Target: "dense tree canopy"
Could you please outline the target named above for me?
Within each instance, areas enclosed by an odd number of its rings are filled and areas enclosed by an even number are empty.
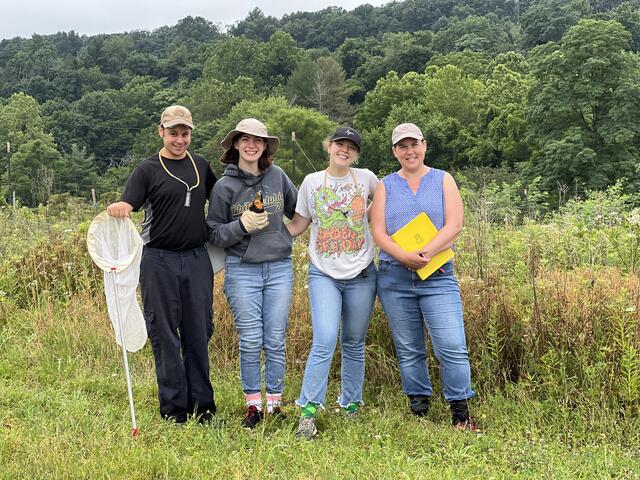
[[[516,177],[522,186],[533,183],[548,191],[570,188],[578,196],[587,189],[600,189],[621,178],[627,190],[640,188],[639,116],[640,112],[640,0],[397,0],[378,7],[363,4],[351,11],[334,6],[315,12],[296,12],[277,18],[257,8],[226,30],[210,19],[190,16],[156,30],[86,36],[71,32],[0,40],[0,146],[11,142],[11,153],[0,155],[0,194],[7,196],[12,188],[23,203],[45,202],[50,194],[66,192],[87,197],[95,187],[100,195],[121,189],[131,167],[161,146],[156,127],[163,107],[178,102],[192,109],[197,126],[191,148],[206,155],[218,172],[219,141],[241,117],[257,116],[284,141],[277,160],[299,181],[325,160],[320,141],[339,123],[350,123],[362,132],[364,141],[361,164],[380,174],[397,168],[390,151],[390,132],[397,123],[412,121],[421,126],[429,144],[427,155],[431,165],[451,170],[492,169]]]
[[[538,147],[529,167],[545,179],[549,188],[555,183],[577,185],[578,190],[604,188],[620,177],[633,178],[638,160],[638,149],[640,129],[637,119],[640,114],[640,63],[637,55],[628,51],[631,34],[618,23],[613,21],[583,20],[568,31],[559,44],[551,43],[537,48],[532,55],[532,73],[536,82],[532,90],[527,110],[532,143]]]

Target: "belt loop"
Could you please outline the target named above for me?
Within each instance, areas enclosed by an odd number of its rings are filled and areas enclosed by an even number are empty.
[[[157,249],[159,250],[160,258],[163,259],[164,259],[165,253],[163,249]]]
[[[199,255],[199,247],[195,247],[193,250],[194,256],[197,258]]]

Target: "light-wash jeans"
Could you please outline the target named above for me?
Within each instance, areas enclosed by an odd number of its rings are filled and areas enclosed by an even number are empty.
[[[311,264],[309,268],[308,280],[313,332],[313,343],[306,365],[300,396],[296,403],[301,406],[311,402],[322,405],[325,399],[329,372],[339,333],[342,356],[341,369],[341,392],[337,402],[344,408],[351,402],[362,403],[362,391],[365,369],[365,341],[376,293],[376,268],[372,262],[363,274],[348,280],[337,280],[323,273]]]
[[[285,339],[293,281],[293,274],[291,258],[261,263],[244,263],[240,257],[228,256],[226,260],[224,291],[234,317],[239,338],[241,380],[246,394],[261,392],[261,352],[265,354],[265,380],[267,393],[282,393],[284,388],[285,362]]]
[[[462,305],[457,281],[454,275],[452,261],[443,266],[444,274],[437,271],[425,280],[421,280],[415,272],[409,271],[406,267],[386,261],[379,261],[378,293],[390,327],[399,363],[403,389],[407,395],[432,395],[432,387],[428,370],[424,332],[425,324],[429,333],[436,358],[440,362],[443,395],[447,401],[468,399],[474,395],[471,385],[469,362],[464,329]]]

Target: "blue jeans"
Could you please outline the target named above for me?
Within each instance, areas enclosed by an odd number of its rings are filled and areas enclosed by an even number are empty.
[[[399,363],[403,389],[407,395],[432,395],[432,387],[428,370],[425,344],[424,325],[428,330],[435,355],[440,364],[443,394],[447,401],[468,399],[475,394],[471,387],[469,362],[464,329],[462,306],[458,284],[453,272],[453,263],[449,262],[443,266],[444,274],[437,271],[425,280],[421,280],[415,272],[408,271],[406,267],[386,261],[379,261],[378,290],[380,299],[390,327]]]
[[[348,280],[337,280],[323,273],[311,264],[309,268],[308,280],[313,332],[313,343],[306,365],[300,396],[296,403],[303,406],[310,402],[322,405],[325,399],[329,372],[338,337],[339,329],[342,356],[341,369],[341,392],[337,402],[344,408],[351,402],[362,403],[362,392],[365,368],[365,340],[376,294],[376,272],[375,265],[371,263],[363,274]]]
[[[266,391],[271,394],[282,393],[284,388],[285,360],[285,339],[293,281],[293,274],[291,258],[261,263],[244,263],[239,256],[227,256],[224,291],[234,317],[239,338],[241,379],[246,394],[261,392],[261,354],[264,350]]]

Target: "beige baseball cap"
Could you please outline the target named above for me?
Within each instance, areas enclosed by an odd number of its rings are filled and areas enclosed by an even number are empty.
[[[404,123],[395,127],[392,133],[392,145],[394,146],[400,141],[406,138],[413,138],[419,140],[423,140],[424,138],[422,133],[419,127],[412,123]]]
[[[185,107],[178,105],[173,105],[166,108],[161,115],[160,125],[165,128],[170,128],[179,125],[184,125],[192,129],[195,128],[193,121],[191,112]]]

